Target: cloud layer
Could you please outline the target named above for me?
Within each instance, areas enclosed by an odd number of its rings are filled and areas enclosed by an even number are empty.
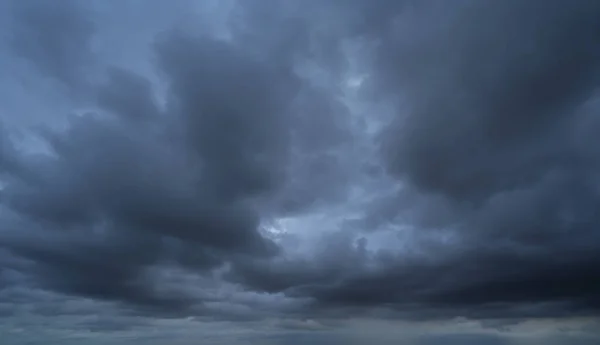
[[[478,324],[460,334],[410,335],[415,344],[460,343],[517,344],[522,334],[505,335],[505,330],[532,320],[577,320],[575,330],[550,337],[558,341],[598,341],[585,325],[594,323],[600,308],[600,262],[598,153],[596,147],[600,5],[593,0],[567,1],[308,1],[301,6],[290,1],[205,2],[184,1],[167,7],[157,1],[87,2],[73,0],[52,4],[43,1],[7,2],[0,20],[7,33],[0,47],[0,63],[10,73],[0,84],[0,137],[0,317],[30,325],[41,316],[98,316],[80,328],[102,333],[129,331],[157,322],[227,322],[269,325],[276,343],[285,343],[292,332],[344,335],[351,320],[400,320],[438,325],[465,318]]]

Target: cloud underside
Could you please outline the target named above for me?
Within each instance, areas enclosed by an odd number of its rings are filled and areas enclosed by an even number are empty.
[[[418,319],[465,317],[478,319],[583,316],[596,316],[600,308],[600,212],[600,167],[598,102],[596,94],[599,58],[600,4],[596,1],[349,1],[309,1],[302,8],[286,2],[250,1],[235,5],[226,39],[200,28],[196,31],[175,26],[151,33],[144,59],[152,65],[153,78],[95,52],[97,38],[106,32],[102,11],[81,1],[64,1],[50,9],[42,0],[11,5],[10,39],[6,43],[6,53],[88,110],[68,116],[65,129],[39,124],[30,132],[45,142],[42,153],[23,148],[15,131],[0,126],[0,289],[33,289],[116,304],[122,308],[161,315],[252,318],[280,315],[308,318],[370,314]],[[354,73],[368,76],[352,94],[347,78]],[[208,294],[221,288],[234,289],[245,312],[232,307],[232,292]],[[273,226],[294,223],[297,229],[274,234]]]

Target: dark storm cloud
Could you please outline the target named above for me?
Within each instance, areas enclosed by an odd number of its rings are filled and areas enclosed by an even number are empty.
[[[435,345],[439,344],[458,345],[476,345],[507,345],[511,343],[510,340],[505,337],[494,335],[482,335],[460,334],[450,334],[452,335],[429,336],[419,340],[418,343],[420,345]]]
[[[160,45],[160,62],[165,72],[171,76],[171,84],[176,98],[172,100],[172,106],[181,119],[181,127],[191,149],[202,158],[200,172],[213,182],[208,188],[213,188],[217,198],[237,199],[269,191],[274,188],[281,177],[282,161],[286,155],[288,139],[285,114],[291,100],[295,80],[290,76],[282,75],[268,65],[255,61],[223,43],[208,40],[195,43],[184,37],[175,37]]]
[[[30,62],[33,67],[38,69],[44,76],[52,78],[75,90],[86,85],[85,76],[94,60],[93,52],[91,50],[94,31],[94,25],[91,13],[81,2],[70,0],[55,2],[41,0],[25,1],[12,1],[8,7],[11,12],[10,21],[10,45],[17,55]]]
[[[236,5],[226,41],[178,27],[157,34],[150,50],[158,78],[98,59],[91,47],[98,29],[93,11],[82,2],[65,1],[54,7],[43,1],[14,4],[12,50],[43,74],[85,94],[90,110],[69,117],[66,130],[40,128],[37,133],[47,142],[49,154],[27,153],[7,131],[0,136],[0,286],[36,289],[137,307],[142,314],[193,315],[240,320],[286,314],[291,317],[399,316],[416,319],[558,317],[599,313],[600,263],[598,152],[597,88],[600,28],[600,5],[594,1],[485,1],[329,1],[305,2],[247,1]],[[342,102],[346,73],[358,59],[360,72],[370,72],[357,98],[393,103],[393,119],[380,138],[372,138],[365,127],[386,117],[369,104],[361,123]],[[261,226],[281,219],[299,222],[296,234],[282,234],[280,244],[262,233]],[[187,284],[172,278],[179,269],[199,274],[205,281]],[[503,338],[457,336],[442,341],[505,343]],[[338,229],[319,235],[334,217],[342,218]],[[288,245],[307,233],[307,251]],[[253,296],[237,302],[230,284]],[[200,290],[223,286],[217,297]],[[365,49],[347,57],[346,45]],[[389,248],[399,238],[406,238],[403,248]],[[276,307],[256,298],[278,299]],[[222,281],[216,270],[229,267]],[[92,83],[91,70],[103,72]],[[382,141],[377,154],[368,150]],[[319,220],[300,222],[317,213]],[[427,345],[443,340],[423,338]],[[376,237],[389,234],[390,242]]]
[[[34,266],[28,271],[34,275],[39,287],[70,294],[105,300],[112,300],[129,303],[140,306],[163,309],[182,308],[186,298],[180,296],[169,296],[161,295],[154,290],[151,280],[146,279],[142,268],[156,260],[154,252],[158,249],[145,243],[131,239],[127,242],[114,239],[101,239],[72,235],[68,237],[59,233],[56,239],[42,232],[37,236],[46,236],[43,244],[34,238],[2,239],[10,248],[12,253],[32,261]]]
[[[95,88],[98,111],[71,116],[66,132],[44,129],[40,132],[49,144],[53,154],[44,156],[15,154],[10,142],[2,138],[2,167],[9,181],[2,191],[2,205],[15,216],[3,222],[0,243],[14,254],[32,261],[27,270],[41,287],[69,294],[168,310],[183,309],[192,304],[188,297],[158,290],[149,271],[156,264],[176,263],[198,272],[207,272],[238,256],[269,256],[277,251],[276,245],[259,234],[262,201],[282,188],[286,175],[293,105],[296,95],[303,87],[288,60],[272,61],[263,56],[244,50],[237,44],[174,31],[158,35],[154,49],[156,64],[168,85],[166,109],[159,108],[150,83],[143,77],[119,68],[110,69],[104,82]],[[69,84],[89,51],[75,26],[87,27],[65,1],[52,17],[32,2],[16,19],[23,40],[43,50],[21,52],[38,67]],[[42,22],[30,23],[30,16],[42,16]],[[50,35],[44,42],[31,42],[44,34]],[[71,50],[82,49],[73,57]],[[20,170],[9,169],[13,165],[19,166]]]
[[[600,257],[596,253],[600,243],[597,231],[600,219],[594,211],[600,200],[597,177],[598,161],[587,126],[595,127],[585,106],[597,87],[599,67],[600,7],[594,1],[544,1],[471,2],[457,3],[457,10],[444,12],[445,5],[435,4],[424,19],[440,19],[439,23],[415,34],[419,38],[408,50],[390,48],[379,55],[386,85],[397,85],[406,93],[408,109],[388,135],[389,140],[386,150],[390,171],[413,185],[419,191],[441,196],[464,211],[455,229],[461,237],[449,271],[456,278],[436,300],[451,304],[570,302],[583,309],[598,309],[598,301],[593,291],[599,288]]]
[[[316,306],[392,306],[412,317],[442,317],[461,315],[473,317],[566,315],[597,313],[600,306],[596,291],[600,290],[600,236],[597,231],[600,221],[596,208],[600,201],[596,141],[591,133],[597,131],[596,106],[591,100],[597,87],[600,46],[600,7],[596,1],[452,1],[402,3],[392,7],[369,7],[362,20],[351,22],[374,42],[373,68],[368,87],[392,100],[400,98],[394,122],[385,132],[382,148],[388,172],[404,184],[404,191],[396,197],[386,199],[370,212],[375,224],[412,220],[419,229],[411,252],[403,254],[383,249],[373,253],[364,252],[364,243],[340,242],[338,236],[330,239],[326,256],[317,256],[314,263],[291,260],[239,265],[239,279],[256,288],[315,298]]]
[[[17,154],[12,141],[8,132],[0,121],[0,175],[4,175],[8,172],[12,171],[16,168],[16,164]]]
[[[348,67],[347,57],[343,56],[336,24],[334,8],[326,2],[259,1],[241,1],[235,11],[237,21],[232,23],[233,31],[239,36],[244,48],[261,56],[275,69],[292,69],[309,81],[309,87],[296,88],[294,98],[296,112],[289,122],[289,145],[291,154],[286,167],[288,178],[280,193],[275,197],[274,206],[280,216],[302,213],[308,208],[318,208],[344,197],[353,172],[347,150],[352,147],[352,130],[348,120],[348,109],[340,101],[339,79]]]
[[[577,122],[575,109],[592,94],[597,82],[598,36],[598,4],[582,0],[567,6],[563,1],[511,1],[500,3],[457,1],[458,10],[449,9],[449,14],[440,13],[447,6],[439,5],[432,9],[430,19],[439,18],[439,22],[426,29],[433,32],[418,33],[413,47],[408,51],[391,47],[379,56],[386,81],[400,86],[407,94],[409,115],[397,126],[403,135],[393,134],[390,145],[390,167],[393,172],[406,176],[420,188],[454,198],[470,201],[533,184],[558,165],[574,169],[583,164],[580,152],[566,143],[574,133]],[[509,28],[502,27],[509,21],[513,23]],[[445,40],[441,30],[448,30]],[[395,42],[382,42],[390,46]]]
[[[119,116],[134,120],[138,120],[151,119],[159,115],[160,110],[153,92],[151,83],[145,78],[130,71],[119,68],[113,68],[108,71],[108,80],[101,86],[97,89],[97,101],[100,107]]]

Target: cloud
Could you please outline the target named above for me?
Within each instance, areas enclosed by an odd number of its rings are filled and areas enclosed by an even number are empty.
[[[91,341],[104,333],[124,342],[159,323],[163,333],[147,335],[157,341],[177,331],[188,338],[190,329],[206,321],[260,326],[264,334],[239,333],[246,339],[288,344],[304,339],[343,342],[355,317],[384,324],[394,319],[437,330],[426,336],[412,329],[403,338],[416,344],[461,343],[515,344],[530,338],[514,330],[529,320],[597,318],[600,268],[597,204],[599,200],[597,139],[598,5],[595,1],[386,1],[309,1],[302,3],[271,1],[180,3],[171,9],[156,1],[118,3],[74,0],[51,6],[44,1],[8,4],[8,37],[0,49],[0,62],[16,66],[0,87],[18,96],[8,105],[0,98],[0,112],[10,115],[0,125],[0,315],[11,321],[10,331],[41,325],[48,315],[57,315],[61,337],[76,334]],[[13,119],[36,110],[39,122],[30,127]],[[563,331],[565,339],[594,339],[591,331]],[[453,332],[440,329],[447,323],[458,326],[463,318],[480,322]],[[388,329],[377,336],[383,341],[397,335]],[[55,85],[51,92],[34,84]],[[554,333],[548,336],[560,343],[564,339]]]
[[[45,76],[55,79],[70,88],[76,89],[86,85],[85,74],[94,62],[92,43],[95,27],[90,11],[79,2],[70,0],[52,5],[45,1],[34,0],[26,3],[14,1],[10,3],[12,18],[10,45],[15,53],[20,57],[28,61]]]
[[[367,218],[382,219],[368,226],[410,220],[408,250],[366,250],[368,239],[342,242],[336,235],[327,240],[327,254],[307,259],[240,265],[239,276],[246,283],[267,291],[287,291],[292,295],[311,296],[318,304],[340,306],[391,306],[414,315],[489,317],[519,315],[594,313],[599,305],[594,291],[598,289],[597,225],[600,219],[591,211],[598,197],[593,139],[586,134],[594,125],[590,117],[597,80],[597,17],[599,8],[592,2],[568,4],[561,2],[430,2],[398,5],[397,17],[390,17],[391,7],[373,8],[365,13],[380,16],[371,25],[359,26],[374,42],[372,73],[367,86],[379,95],[400,96],[391,125],[382,134],[382,152],[387,172],[403,185],[399,193],[372,207]]]
[[[0,141],[0,171],[3,175],[17,167],[15,165],[16,155],[15,149],[8,132],[3,125],[0,129],[0,134],[2,138]]]
[[[107,82],[97,87],[97,110],[71,117],[66,131],[42,130],[42,134],[50,145],[51,155],[12,157],[9,143],[3,145],[3,160],[18,165],[24,172],[8,171],[12,181],[2,190],[3,205],[14,213],[14,223],[5,223],[0,242],[15,255],[33,261],[29,270],[41,286],[65,293],[144,306],[184,309],[189,302],[185,296],[163,296],[154,289],[151,275],[146,272],[153,265],[175,262],[197,272],[209,272],[233,257],[246,255],[269,256],[277,251],[276,244],[259,234],[260,198],[276,192],[280,187],[288,154],[289,127],[294,91],[299,85],[292,71],[277,69],[233,45],[207,37],[195,37],[181,32],[170,32],[159,37],[155,49],[157,63],[168,85],[167,107],[160,109],[148,81],[132,72],[116,68],[110,69]],[[29,229],[25,233],[15,230],[23,226]],[[38,242],[38,235],[46,239]]]
[[[497,336],[483,335],[457,334],[459,335],[449,335],[426,337],[420,340],[419,344],[427,345],[446,344],[458,344],[462,345],[475,344],[503,345],[510,344],[509,340],[505,338]]]

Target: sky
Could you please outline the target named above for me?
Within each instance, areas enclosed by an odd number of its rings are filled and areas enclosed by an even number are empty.
[[[593,0],[91,0],[0,0],[0,335],[2,344],[300,345],[305,344],[496,345],[600,345],[600,116],[600,2]]]

